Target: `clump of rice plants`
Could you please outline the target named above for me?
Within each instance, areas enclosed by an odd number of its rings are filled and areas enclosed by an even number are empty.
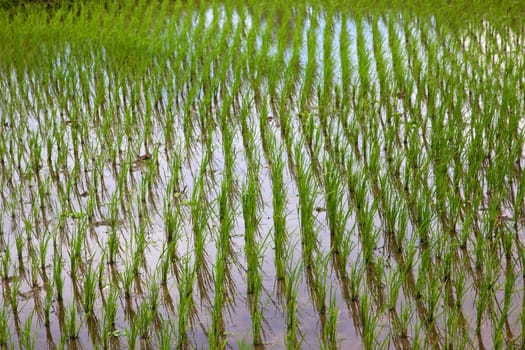
[[[517,348],[525,342],[525,304],[523,300],[525,177],[523,15],[519,3],[507,0],[483,2],[408,1],[402,4],[303,0],[292,4],[281,1],[163,1],[120,0],[96,2],[4,2],[0,4],[0,283],[0,348],[37,348],[43,344],[40,335],[45,334],[48,347],[96,348],[225,348],[230,347],[311,348]]]

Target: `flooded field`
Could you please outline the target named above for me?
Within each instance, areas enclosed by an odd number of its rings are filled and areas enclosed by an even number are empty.
[[[422,349],[519,348],[525,344],[525,149],[525,22],[521,13],[505,2],[486,12],[471,5],[446,8],[360,8],[328,1],[322,5],[315,2],[244,4],[234,2],[121,2],[50,7],[30,6],[0,10],[0,304],[0,349],[136,349],[250,348],[263,349]]]

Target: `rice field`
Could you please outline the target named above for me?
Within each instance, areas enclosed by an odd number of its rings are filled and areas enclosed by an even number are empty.
[[[0,291],[0,349],[284,349],[519,349],[525,345],[525,14],[519,1],[366,3],[330,1],[120,1],[9,6],[0,1]]]

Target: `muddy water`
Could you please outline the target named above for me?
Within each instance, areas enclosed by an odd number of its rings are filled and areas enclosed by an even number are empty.
[[[215,294],[214,277],[219,229],[219,199],[225,167],[219,112],[224,101],[218,99],[209,110],[203,109],[205,92],[200,89],[191,105],[191,118],[198,119],[202,110],[218,125],[208,136],[195,125],[188,140],[183,106],[188,91],[172,82],[177,95],[174,103],[167,88],[161,91],[160,107],[145,134],[145,106],[149,97],[140,83],[128,89],[139,95],[136,110],[127,110],[124,101],[133,100],[124,89],[108,89],[117,117],[110,120],[105,111],[95,111],[109,120],[107,136],[99,132],[100,126],[90,115],[95,95],[65,107],[52,104],[40,109],[36,103],[4,106],[1,111],[8,157],[2,165],[2,232],[0,244],[8,272],[2,275],[0,305],[5,305],[13,347],[23,347],[24,325],[30,318],[36,348],[58,348],[62,345],[87,350],[100,342],[104,308],[112,284],[118,291],[117,315],[109,347],[128,348],[126,334],[137,319],[137,313],[149,292],[149,283],[158,284],[166,241],[165,202],[179,209],[176,257],[170,264],[166,284],[159,289],[159,309],[150,327],[149,337],[136,339],[142,348],[158,348],[161,320],[178,320],[182,259],[188,258],[191,266],[199,265],[193,287],[193,307],[188,316],[188,348],[207,348]],[[471,238],[465,248],[444,248],[442,221],[433,216],[427,227],[430,237],[430,249],[418,241],[418,221],[409,215],[401,244],[389,241],[382,205],[369,167],[372,134],[360,126],[354,139],[349,139],[342,120],[360,117],[353,112],[331,115],[333,134],[318,133],[315,148],[320,165],[338,144],[347,153],[343,158],[345,168],[363,175],[366,191],[365,198],[372,211],[372,227],[377,236],[371,247],[363,242],[362,228],[350,187],[345,181],[343,193],[344,210],[349,212],[344,235],[354,247],[343,266],[335,263],[339,256],[330,252],[331,241],[321,172],[315,173],[314,156],[308,151],[298,104],[289,105],[293,133],[284,140],[279,110],[266,103],[271,115],[263,116],[250,87],[245,85],[237,97],[250,102],[248,121],[253,131],[260,189],[258,243],[264,245],[261,261],[262,288],[258,306],[262,313],[261,348],[285,348],[287,307],[283,281],[276,279],[270,163],[262,148],[261,121],[283,149],[284,169],[288,267],[299,266],[296,317],[301,347],[317,349],[322,340],[325,315],[316,301],[316,282],[322,279],[333,293],[337,307],[337,347],[344,349],[362,348],[368,335],[367,321],[373,320],[373,347],[405,348],[417,342],[442,348],[447,343],[449,300],[457,298],[458,285],[442,285],[438,290],[436,320],[429,321],[430,280],[441,281],[442,252],[453,251],[452,281],[457,284],[458,271],[465,271],[464,294],[458,304],[460,330],[467,333],[467,347],[491,348],[494,344],[494,323],[490,318],[501,315],[506,269],[505,259],[495,261],[494,286],[481,321],[480,332],[476,332],[476,305],[482,296],[480,284],[487,271],[474,267],[475,238]],[[225,298],[222,312],[227,348],[240,348],[242,343],[252,344],[250,296],[247,292],[245,241],[240,191],[250,169],[240,126],[232,124],[234,164],[230,204],[234,219],[225,271]],[[342,32],[348,32],[350,61],[356,70],[359,63],[357,43],[360,37],[371,57],[369,73],[376,92],[367,102],[380,101],[371,20],[378,20],[379,35],[387,43],[391,34],[414,40],[421,62],[428,59],[424,43],[439,40],[437,56],[446,60],[448,34],[430,18],[422,34],[415,19],[384,16],[369,20],[348,18],[344,23],[338,15],[333,21],[334,81],[340,83],[342,72],[338,40]],[[287,141],[299,147],[313,175],[314,219],[317,244],[315,255],[328,259],[326,274],[316,274],[314,269],[301,268],[305,256],[301,243],[300,203],[293,156],[286,148]],[[212,138],[202,200],[206,211],[204,254],[197,257],[191,209],[202,161],[206,153],[205,136]],[[496,37],[487,23],[464,39],[465,51],[456,53],[474,71],[466,55],[495,41],[500,48],[524,39]],[[523,280],[517,277],[508,316],[503,324],[508,342],[519,342]],[[49,325],[43,321],[47,286],[52,285],[55,253],[63,257],[63,301],[52,295]],[[85,316],[82,309],[85,275],[89,265],[103,273],[97,289],[93,316]],[[143,258],[128,297],[124,294],[123,274],[136,252],[141,226],[146,237]],[[13,85],[5,95],[6,101],[17,101],[17,93],[27,94],[26,101],[37,101],[45,88],[35,75],[26,78],[38,82],[26,91],[13,74],[3,73]],[[416,101],[419,92],[415,86],[410,96],[399,96],[393,103],[394,112],[413,119],[395,129],[401,140],[410,134],[415,119],[405,101]],[[63,134],[64,140],[42,150],[38,178],[31,169],[32,141],[43,145],[56,134]],[[396,273],[404,269],[413,243],[413,263],[404,273],[403,284],[390,309],[385,305]],[[75,303],[80,323],[78,339],[68,339],[64,314]],[[84,229],[78,277],[71,276],[72,241]],[[312,23],[313,10],[308,10],[304,20],[300,64],[307,65],[308,52],[306,43]],[[394,178],[386,187],[394,194],[395,205],[409,212],[410,204]],[[243,26],[243,34],[252,31],[253,18],[233,13],[231,20],[234,30]],[[313,33],[319,50],[323,47],[327,20],[322,12]],[[169,193],[167,184],[176,171],[171,165],[178,153],[182,158],[176,191]],[[119,246],[114,264],[108,264],[108,241],[113,233],[118,239]],[[221,29],[227,13],[220,8],[205,12],[207,27],[216,15]],[[519,235],[511,249],[516,277],[522,268],[516,256],[524,241]],[[104,79],[109,87],[113,72],[103,71],[87,83],[90,89],[96,90],[97,79]],[[398,338],[396,326],[405,311],[409,322],[404,336]],[[357,298],[353,298],[351,271],[362,271],[363,275],[357,284]],[[387,152],[380,151],[380,176],[388,176]],[[262,33],[272,24],[263,22],[255,42],[259,51],[266,40]],[[430,170],[419,192],[434,188],[434,171]],[[111,142],[125,127],[132,128],[117,149]],[[166,119],[173,118],[171,137],[177,142],[165,143]],[[88,158],[77,161],[73,144],[76,137],[83,148],[77,154],[90,153]],[[44,269],[38,260],[45,238],[51,236],[47,253],[43,253]],[[381,107],[367,111],[386,123],[387,115]],[[386,145],[386,130],[375,133],[380,146]],[[493,73],[500,58],[482,63]],[[488,189],[482,185],[482,204],[489,204]],[[125,121],[126,112],[136,113],[136,123]],[[421,146],[421,158],[431,158],[430,149]],[[238,105],[232,106],[233,121],[240,119]],[[371,248],[372,262],[365,262],[363,251]],[[293,51],[287,47],[283,61],[288,65]],[[514,210],[505,204],[500,211],[511,217]],[[93,217],[86,217],[90,200],[94,201]],[[278,43],[271,41],[269,55],[277,53]],[[387,66],[392,69],[392,55],[385,50]],[[111,198],[119,198],[112,219]],[[47,186],[41,201],[38,188],[42,183]],[[424,254],[431,254],[430,265],[423,265]],[[119,173],[125,173],[123,187],[119,190]],[[317,62],[322,72],[323,55],[319,53]],[[72,81],[71,85],[83,90],[81,81]],[[370,306],[368,313],[361,311],[366,300]],[[416,285],[422,284],[423,296],[416,291]],[[17,255],[17,236],[23,247]],[[320,130],[320,120],[315,116],[315,128]],[[406,44],[400,47],[403,54],[409,52]],[[21,284],[13,296],[15,280]],[[419,111],[424,114],[428,108],[423,104]],[[405,157],[401,168],[409,168]],[[350,77],[359,80],[355,69]],[[395,33],[388,30],[392,20]],[[468,225],[462,220],[456,228]],[[179,337],[175,326],[173,340]],[[63,161],[61,169],[52,168]],[[360,90],[357,82],[351,89]],[[522,232],[521,222],[516,230]]]

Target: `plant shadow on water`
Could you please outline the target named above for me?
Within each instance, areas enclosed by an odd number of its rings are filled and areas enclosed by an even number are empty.
[[[225,2],[204,4],[163,2],[159,4],[137,3],[95,4],[77,8],[0,10],[1,24],[13,38],[1,40],[0,91],[0,169],[0,222],[0,348],[326,348],[515,348],[524,343],[525,323],[523,272],[525,261],[523,234],[525,194],[523,116],[524,28],[494,15],[455,22],[440,10],[345,9],[330,0],[323,6],[307,2],[292,6],[277,2],[260,6]]]

